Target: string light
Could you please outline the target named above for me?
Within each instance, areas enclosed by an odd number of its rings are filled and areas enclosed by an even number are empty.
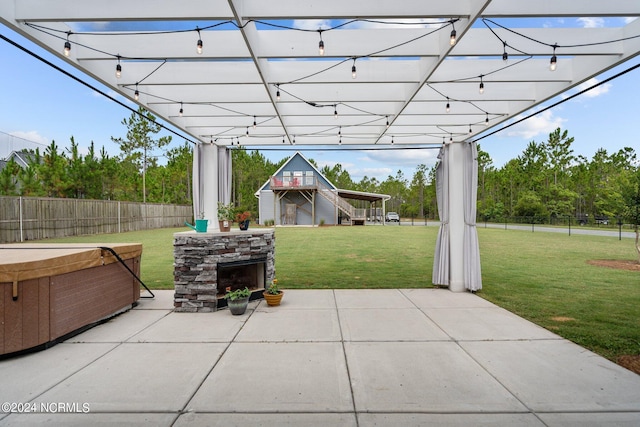
[[[551,71],[555,71],[557,66],[557,58],[555,53],[557,46],[557,44],[554,44],[553,47],[553,55],[550,60],[550,65],[549,67]]]
[[[472,128],[470,123],[469,128],[469,132],[471,135],[472,131]]]
[[[484,86],[483,79],[483,75],[480,75],[480,82],[479,89],[479,93],[482,94],[484,93]]]
[[[356,72],[356,68],[355,61],[356,63],[356,58],[353,59],[352,72],[352,78],[355,79],[357,75]]]
[[[450,134],[450,141],[452,144],[453,141],[452,134]]]
[[[388,129],[390,125],[389,122],[388,116],[386,116],[386,128]]]
[[[488,126],[489,124],[489,116],[488,112],[486,113],[485,126]]]
[[[279,86],[277,84],[276,89],[277,87],[276,96],[276,101],[280,101],[280,97],[281,98]]]
[[[455,22],[451,21],[452,28],[453,28],[450,34],[450,46],[454,46],[456,42],[456,33],[457,35],[455,28],[454,23]]]
[[[505,41],[503,41],[503,53],[502,58],[505,63],[508,59],[508,54],[506,50],[507,44],[507,42]]]
[[[320,38],[319,45],[319,55],[322,56],[323,56],[325,51],[325,47],[324,43],[322,39],[322,30],[318,30]]]
[[[249,127],[247,125],[246,130],[246,135],[248,138],[249,134],[249,129],[248,131]]]
[[[197,27],[198,37],[196,50],[197,54],[201,55],[203,51],[203,43],[201,39],[201,36],[200,31]]]
[[[338,120],[336,119],[338,119],[337,104],[335,104],[334,107],[334,119]]]
[[[449,99],[447,96],[446,112],[447,113],[451,112],[450,111],[450,106]]]
[[[183,115],[183,104],[182,102],[180,103],[179,116],[182,117]]]
[[[120,55],[117,55],[117,59],[116,72],[115,74],[117,79],[121,78],[122,66],[121,68],[120,59]]]
[[[293,135],[292,144],[293,145],[295,145],[296,141],[295,140],[295,135]]]
[[[256,116],[253,116],[254,120],[253,121],[253,129],[256,129],[257,124],[256,121]]]
[[[65,57],[69,57],[70,56],[71,46],[69,39],[69,37],[71,33],[69,30],[67,33],[67,39],[64,44],[64,53]]]
[[[134,98],[137,102],[139,99],[139,94],[138,87],[138,83],[136,83],[136,88],[134,94]]]
[[[282,142],[284,145],[285,141],[285,138],[283,134],[282,138]]]

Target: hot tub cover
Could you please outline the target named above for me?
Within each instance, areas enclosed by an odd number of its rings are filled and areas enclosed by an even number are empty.
[[[111,248],[124,260],[139,257],[142,253],[142,243],[98,243],[88,244],[22,243],[0,245],[0,283],[9,282],[14,283],[21,281],[62,274],[97,266],[110,264],[119,261],[109,251],[101,249],[102,246]]]

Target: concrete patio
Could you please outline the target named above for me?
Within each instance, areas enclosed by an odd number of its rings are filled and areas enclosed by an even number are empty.
[[[157,291],[155,300],[141,300],[137,308],[44,351],[0,361],[0,402],[30,403],[40,412],[43,402],[49,413],[0,414],[0,425],[29,425],[51,422],[60,425],[154,425],[158,426],[303,425],[367,426],[380,425],[488,425],[565,426],[640,425],[640,376],[635,374],[494,305],[476,295],[437,289],[411,289],[403,290],[287,290],[281,307],[269,307],[262,301],[252,302],[245,315],[233,317],[227,309],[212,313],[173,313],[173,291]]]

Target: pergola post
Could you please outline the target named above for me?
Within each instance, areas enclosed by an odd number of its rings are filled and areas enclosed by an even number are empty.
[[[218,147],[214,144],[208,144],[200,144],[201,148],[201,153],[200,172],[202,193],[200,194],[204,214],[204,218],[209,220],[207,231],[212,232],[219,231],[217,204],[219,199],[218,188]]]
[[[464,277],[464,228],[465,224],[464,213],[464,158],[463,143],[456,142],[449,144],[448,166],[449,190],[449,244],[450,278],[449,289],[454,292],[461,292],[465,291]]]

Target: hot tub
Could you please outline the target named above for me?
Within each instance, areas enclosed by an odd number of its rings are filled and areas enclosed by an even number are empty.
[[[135,276],[139,276],[142,245],[137,243],[117,244],[12,244],[0,245],[0,357],[29,350],[46,348],[97,323],[132,307],[140,297],[140,284]],[[113,250],[128,267],[130,271],[106,248]]]

